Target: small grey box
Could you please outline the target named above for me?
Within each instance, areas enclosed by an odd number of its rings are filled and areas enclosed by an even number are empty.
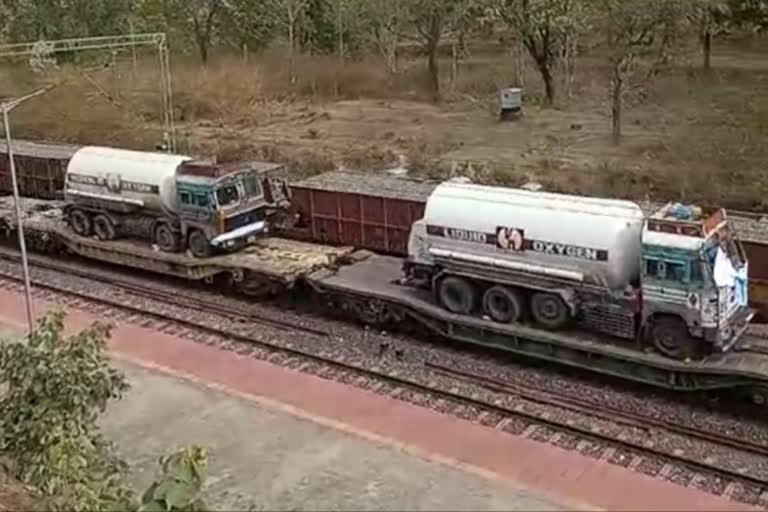
[[[522,110],[522,88],[511,87],[509,88],[504,88],[500,90],[500,105],[501,103],[500,115],[502,120],[507,119],[514,115],[520,114]]]

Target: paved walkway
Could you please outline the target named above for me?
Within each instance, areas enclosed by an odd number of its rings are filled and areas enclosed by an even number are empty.
[[[110,347],[130,376],[134,389],[110,412],[105,424],[109,433],[127,450],[128,458],[139,469],[154,468],[157,455],[179,444],[195,441],[211,446],[215,459],[212,491],[222,506],[241,507],[252,501],[258,508],[303,509],[514,509],[709,510],[743,510],[747,507],[694,489],[685,488],[546,444],[514,436],[416,406],[133,325],[121,324],[114,329]],[[24,326],[23,296],[0,289],[0,323],[10,326]],[[66,326],[72,331],[82,329],[94,320],[90,315],[72,310]],[[137,481],[146,482],[152,475],[147,472],[136,474]],[[34,310],[42,311],[46,304],[39,303]]]

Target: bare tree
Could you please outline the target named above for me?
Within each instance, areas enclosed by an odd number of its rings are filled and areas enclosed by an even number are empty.
[[[289,75],[291,84],[296,82],[295,67],[295,57],[299,26],[309,2],[309,0],[268,0],[269,9],[276,21],[285,31],[288,42],[289,54]]]
[[[420,43],[426,52],[431,92],[435,101],[439,101],[440,89],[438,53],[440,43],[444,37],[456,31],[457,23],[463,23],[475,4],[474,0],[411,0],[408,5],[409,19]]]
[[[621,137],[623,97],[631,82],[632,73],[641,57],[647,59],[652,67],[663,61],[682,29],[686,19],[687,9],[687,0],[595,0],[601,23],[601,32],[605,38],[604,42],[609,51],[609,58],[611,73],[610,87],[612,122],[612,134],[614,143],[619,144]],[[649,78],[654,73],[648,73]]]
[[[212,38],[217,16],[223,5],[223,0],[185,0],[180,3],[183,7],[183,11],[189,19],[194,31],[194,35],[203,65],[208,62],[209,54]]]
[[[544,84],[546,99],[548,104],[553,104],[555,99],[555,85],[553,72],[559,60],[572,46],[573,39],[584,23],[586,11],[583,0],[498,0],[497,5],[497,12],[500,18],[505,21],[514,34],[517,41],[523,45],[535,63]]]
[[[370,28],[369,32],[371,40],[385,60],[387,68],[391,73],[397,73],[397,47],[403,35],[408,15],[407,0],[368,0],[367,5],[367,17],[370,21]]]
[[[711,69],[711,59],[712,39],[723,32],[726,28],[729,18],[730,7],[728,0],[692,0],[692,7],[689,14],[692,22],[697,30],[702,52],[703,66],[705,70]]]

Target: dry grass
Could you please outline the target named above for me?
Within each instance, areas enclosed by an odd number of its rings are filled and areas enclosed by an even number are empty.
[[[287,162],[299,176],[344,166],[363,170],[394,165],[399,155],[407,155],[412,171],[437,178],[461,172],[487,182],[515,185],[536,179],[552,190],[636,198],[681,199],[719,203],[730,207],[768,209],[768,178],[763,170],[768,150],[768,65],[763,58],[766,41],[752,39],[715,45],[714,72],[706,74],[698,70],[698,55],[678,60],[656,80],[630,93],[625,118],[625,139],[619,148],[610,144],[605,61],[597,51],[579,59],[572,99],[560,98],[556,109],[539,109],[541,82],[532,65],[523,75],[527,99],[526,115],[519,122],[502,124],[496,120],[497,89],[513,81],[510,52],[492,41],[470,47],[471,54],[461,63],[456,81],[451,80],[450,58],[441,59],[444,102],[439,106],[430,105],[423,59],[403,58],[398,74],[390,74],[376,56],[365,56],[342,63],[334,56],[296,56],[295,82],[291,82],[286,53],[278,47],[247,59],[228,55],[216,56],[206,69],[193,60],[174,57],[172,62],[179,151],[216,154],[221,158],[259,157]],[[111,69],[90,74],[114,98],[111,102],[70,65],[52,76],[66,84],[14,112],[15,133],[28,137],[149,148],[161,140],[159,80],[155,58],[147,54],[134,72],[128,55],[121,58],[116,75]],[[28,89],[41,79],[16,67],[0,72],[0,90],[12,93]]]

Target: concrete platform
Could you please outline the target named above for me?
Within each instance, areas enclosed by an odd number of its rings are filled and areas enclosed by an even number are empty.
[[[215,508],[296,509],[516,510],[593,509],[620,510],[756,510],[750,507],[691,488],[686,488],[578,454],[382,396],[130,324],[118,324],[113,331],[109,349],[130,376],[134,389],[107,414],[105,428],[136,468],[136,483],[150,481],[159,455],[184,443],[197,442],[209,446],[214,454],[210,494]],[[23,328],[25,318],[22,295],[0,289],[0,325]],[[75,333],[96,320],[92,315],[72,309],[67,320],[67,329]],[[34,311],[43,312],[49,305],[39,301]]]
[[[117,443],[133,470],[133,482],[142,490],[150,483],[157,468],[157,457],[181,444],[198,443],[208,447],[212,454],[207,493],[212,507],[218,510],[557,510],[561,508],[502,482],[494,482],[473,474],[408,454],[393,447],[334,429],[288,413],[123,362],[118,365],[125,372],[133,388],[124,399],[109,410],[104,422],[105,434]]]

